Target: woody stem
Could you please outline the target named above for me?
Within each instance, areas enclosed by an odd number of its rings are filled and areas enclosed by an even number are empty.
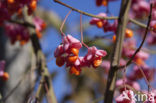
[[[117,38],[115,44],[114,43],[114,48],[113,53],[111,59],[111,66],[108,77],[107,82],[106,90],[104,95],[105,99],[104,98],[104,103],[112,103],[115,87],[116,80],[117,76],[117,72],[119,64],[119,59],[120,61],[121,55],[122,47],[125,34],[125,29],[128,22],[128,15],[131,3],[131,0],[122,0],[121,4],[119,17],[118,20],[117,34]]]

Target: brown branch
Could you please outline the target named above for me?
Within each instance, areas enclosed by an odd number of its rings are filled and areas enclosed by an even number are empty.
[[[101,19],[106,19],[111,20],[118,19],[118,17],[104,17],[91,14],[77,9],[70,6],[58,0],[53,0],[56,2],[68,8],[72,9],[72,10],[80,13],[81,14],[91,17],[93,17]],[[21,22],[13,20],[9,20],[9,22],[14,23],[20,24],[24,26],[29,27],[35,28],[35,25],[32,24],[28,22]],[[134,19],[129,19],[129,21],[143,28],[146,28],[148,26],[146,25],[145,24],[138,21]],[[148,29],[153,30],[151,28]]]
[[[104,98],[104,103],[112,103],[115,87],[116,80],[117,76],[117,72],[119,64],[119,63],[121,56],[122,47],[124,39],[126,26],[128,22],[128,15],[131,3],[131,0],[122,0],[121,6],[120,9],[120,14],[118,20],[117,34],[117,38],[115,44],[114,43],[114,48],[111,60],[111,66],[108,77],[107,82],[106,90],[104,95],[105,99]]]
[[[80,10],[74,8],[58,0],[53,0],[56,2],[68,8],[72,9],[72,10],[80,13],[81,14],[91,17],[93,17],[101,19],[106,19],[109,20],[107,19],[111,20],[118,19],[118,17],[104,17],[91,14]]]
[[[152,50],[149,48],[150,49],[146,48],[142,48],[143,51],[148,53],[151,54],[156,54],[156,50]]]
[[[131,64],[131,63],[136,55],[141,49],[144,43],[148,33],[149,28],[148,30],[150,24],[152,11],[152,3],[150,6],[150,13],[148,19],[148,21],[145,32],[143,39],[139,47],[138,49],[137,47],[137,49],[130,59],[126,64],[125,66],[118,67],[121,68],[122,68],[126,66],[126,67]]]
[[[64,3],[58,0],[54,0],[54,2],[56,2],[66,7],[71,9],[72,10],[84,15],[91,17],[99,18],[100,19],[104,19],[111,20],[118,19],[118,17],[104,17],[91,14],[80,10],[72,7],[71,6]],[[129,19],[129,21],[143,28],[146,28],[146,25],[134,19]],[[152,30],[152,29],[151,28],[151,30]]]
[[[30,23],[25,21],[26,22],[23,22],[15,20],[9,20],[8,22],[14,23],[22,25],[26,27],[30,27],[35,29],[35,25],[34,25]]]
[[[32,24],[26,21],[26,20],[23,22],[18,21],[14,20],[10,20],[9,22],[14,23],[25,26],[26,28],[27,26],[30,32],[31,36],[31,38],[32,46],[34,50],[35,56],[36,54],[37,61],[37,65],[38,65],[40,66],[37,66],[39,71],[39,74],[41,74],[41,78],[42,77],[40,81],[43,82],[41,81],[46,81],[46,84],[47,82],[49,89],[48,87],[49,92],[49,96],[52,100],[53,103],[57,103],[57,102],[53,89],[51,81],[50,74],[48,70],[45,62],[44,55],[42,52],[41,47],[39,41],[35,32],[35,26]],[[39,87],[36,94],[36,99],[37,101],[41,101],[42,97],[42,96],[46,93],[42,91],[46,88],[45,87],[42,83],[39,86]],[[13,93],[14,91],[17,87],[16,85],[15,89],[12,90]],[[18,84],[22,83],[21,82],[20,80]],[[10,94],[9,95],[10,97]]]
[[[146,28],[148,26],[134,19],[129,19],[129,21],[143,28]]]
[[[36,102],[39,102],[37,101],[41,102],[41,101],[46,94],[45,87],[43,83],[41,82],[45,82],[47,84],[50,98],[51,98],[53,103],[57,103],[56,97],[54,93],[52,84],[51,77],[49,72],[45,61],[45,57],[41,49],[41,46],[38,38],[37,37],[36,32],[34,28],[27,26],[30,28],[28,28],[31,35],[31,39],[30,37],[32,44],[32,46],[34,50],[34,54],[36,55],[36,64],[38,68],[37,68],[39,76],[41,76],[39,87],[38,87],[36,95]],[[32,16],[28,16],[27,11],[26,13],[27,9],[25,7],[24,12],[24,19],[25,17],[24,23],[27,22],[32,22]]]
[[[39,65],[38,71],[39,69],[39,74],[41,74],[41,78],[40,82],[41,82],[38,88],[36,95],[36,100],[40,102],[42,99],[42,98],[46,93],[44,83],[46,83],[48,87],[49,97],[51,98],[52,102],[53,103],[57,103],[57,102],[53,89],[51,81],[50,74],[48,70],[45,62],[45,58],[44,55],[41,50],[39,41],[36,35],[37,34],[33,34],[31,38],[33,49],[34,47],[34,53],[36,54],[37,60],[37,65]]]
[[[152,87],[150,84],[150,83],[147,78],[143,70],[142,71],[142,67],[141,67],[135,63],[138,67],[142,75],[143,76],[148,87],[148,91],[149,93],[149,88],[153,88]]]
[[[52,101],[49,94],[48,86],[45,82],[45,88],[47,96],[46,95],[48,103],[52,103]]]
[[[103,17],[91,14],[77,9],[70,6],[58,0],[53,0],[56,2],[68,8],[72,9],[72,10],[80,13],[87,16],[92,17],[99,18],[100,19],[104,19],[111,20],[118,19],[118,17]],[[9,22],[20,24],[24,26],[29,27],[35,28],[36,27],[32,24],[28,22],[21,22],[13,20],[9,20]],[[148,26],[146,25],[145,24],[138,21],[134,19],[129,19],[129,21],[143,28],[146,28]],[[151,28],[148,29],[153,30]]]

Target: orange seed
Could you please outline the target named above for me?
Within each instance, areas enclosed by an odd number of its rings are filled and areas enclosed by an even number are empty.
[[[30,5],[31,9],[34,10],[36,9],[37,4],[36,0],[32,0],[31,4]]]
[[[20,8],[19,10],[18,8],[17,14],[20,18],[22,15],[22,8]]]
[[[70,73],[73,74],[78,75],[76,76],[80,75],[80,71],[78,71],[73,65],[70,69]]]
[[[22,46],[27,43],[26,42],[25,40],[21,40],[20,43],[21,47]]]
[[[107,0],[103,0],[102,3],[102,5],[107,6],[108,5],[108,1]]]
[[[126,34],[125,32],[126,38],[129,38],[133,37],[133,31],[129,29],[126,29]]]
[[[134,61],[139,65],[143,65],[144,63],[144,61],[140,58],[138,58]]]
[[[7,81],[9,78],[9,74],[6,72],[4,72],[3,77],[2,77],[4,81]]]
[[[153,27],[153,31],[156,32],[156,23]]]
[[[42,38],[42,34],[37,28],[36,30],[36,34],[39,39]]]
[[[16,1],[12,0],[8,0],[6,1],[10,4],[12,4]]]
[[[75,54],[73,55],[78,55],[79,51],[78,49],[74,48],[71,49],[71,53]]]
[[[102,61],[102,59],[96,59],[93,61],[93,65],[95,68],[101,65]]]
[[[98,21],[97,23],[96,21],[96,24],[98,28],[102,28],[103,26],[103,22],[102,21]]]
[[[46,28],[46,23],[44,21],[41,25],[41,28],[44,29]]]
[[[69,58],[68,56],[68,61],[72,63],[74,63],[78,58],[78,56],[70,56]]]
[[[116,40],[116,35],[113,35],[113,42],[117,41]]]

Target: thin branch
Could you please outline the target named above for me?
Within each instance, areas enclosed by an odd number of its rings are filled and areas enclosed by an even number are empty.
[[[72,9],[72,10],[80,13],[81,14],[88,16],[97,18],[101,19],[105,19],[110,20],[118,19],[118,17],[104,17],[91,14],[77,9],[70,6],[58,0],[53,0],[56,2],[68,8]]]
[[[84,15],[91,17],[99,18],[100,19],[111,20],[118,19],[118,17],[104,17],[91,14],[80,10],[72,7],[71,6],[64,3],[58,0],[54,0],[55,2],[60,4],[68,8],[72,9],[72,10]],[[129,21],[143,28],[146,28],[146,25],[134,19],[129,19]],[[151,30],[152,30],[152,29],[151,28]]]
[[[45,89],[47,94],[46,98],[47,96],[47,99],[48,103],[52,103],[52,100],[51,100],[49,92],[47,83],[45,83]]]
[[[148,49],[149,48],[145,49],[147,48],[142,48],[143,51],[148,53],[151,54],[156,54],[156,50],[151,50],[150,48]]]
[[[118,17],[104,17],[91,14],[77,9],[70,6],[58,0],[53,0],[56,2],[68,8],[70,8],[70,9],[80,13],[84,15],[97,18],[101,19],[105,19],[110,20],[118,19]],[[35,25],[32,24],[28,22],[21,22],[13,20],[9,20],[9,22],[20,24],[27,27],[29,26],[30,27],[35,28]],[[147,26],[145,24],[138,21],[134,19],[129,19],[129,21],[143,28],[146,28]],[[151,28],[148,29],[153,30]]]
[[[39,41],[36,35],[37,34],[32,34],[31,41],[32,41],[32,45],[34,50],[34,52],[36,55],[37,61],[37,65],[39,65],[38,71],[39,69],[39,74],[41,74],[40,85],[38,87],[36,94],[36,101],[40,102],[45,94],[45,88],[44,83],[46,83],[48,87],[49,97],[51,98],[52,102],[53,103],[57,103],[56,97],[54,93],[53,87],[51,81],[50,74],[46,65],[45,60],[44,54],[43,54],[41,50],[40,45]],[[37,45],[38,45],[40,46],[35,46],[36,44],[33,43],[37,43]]]
[[[81,42],[87,49],[88,47],[83,41],[83,34],[82,21],[82,14],[80,14],[80,26],[81,38]]]
[[[63,28],[66,21],[68,17],[72,10],[71,9],[65,17],[61,25],[60,30],[62,36],[66,36],[65,35],[63,31]]]
[[[131,21],[132,23],[137,25],[141,27],[146,29],[147,27],[147,25],[138,21],[134,19],[129,19],[130,23]],[[153,28],[148,27],[148,30],[153,31]]]
[[[145,71],[143,71],[141,66],[137,65],[137,63],[135,63],[138,67],[142,75],[143,76],[148,87],[148,91],[149,93],[149,88],[153,88],[152,87],[150,84],[150,83],[147,78],[144,72]]]
[[[126,92],[126,66],[123,71],[124,72],[123,75],[123,79],[124,89]]]
[[[126,64],[125,66],[118,67],[121,68],[122,68],[126,66],[126,67],[131,64],[131,63],[136,55],[141,49],[144,43],[148,33],[148,29],[150,24],[152,11],[152,3],[150,6],[150,13],[148,19],[148,21],[145,32],[143,39],[139,47],[135,52],[130,59]]]
[[[30,39],[32,43],[32,47],[34,51],[34,53],[36,57],[36,64],[38,68],[38,72],[39,76],[41,76],[40,82],[46,82],[48,86],[49,95],[53,103],[57,103],[56,96],[55,96],[53,88],[51,79],[50,74],[47,67],[45,60],[45,57],[42,51],[40,43],[35,31],[36,30],[32,28],[28,28],[31,35],[31,38]],[[41,83],[38,87],[36,94],[36,101],[40,101],[39,102],[43,99],[43,96],[45,96],[45,86]],[[25,18],[25,22],[32,22],[32,17],[27,15],[26,8],[24,14]]]
[[[104,19],[111,20],[118,19],[118,17],[104,17],[91,14],[77,9],[70,6],[58,0],[53,0],[56,2],[68,8],[70,8],[70,9],[80,13],[87,16],[92,17],[99,18],[100,19]],[[15,23],[28,27],[36,28],[34,27],[36,26],[28,22],[21,22],[13,20],[9,20],[9,22]],[[134,19],[129,19],[129,21],[143,28],[146,28],[147,26],[145,24],[138,21]],[[148,29],[153,30],[151,28]]]
[[[26,22],[22,22],[15,20],[9,20],[8,22],[14,23],[22,25],[26,27],[31,27],[35,29],[35,25],[34,25],[30,23],[25,21]]]

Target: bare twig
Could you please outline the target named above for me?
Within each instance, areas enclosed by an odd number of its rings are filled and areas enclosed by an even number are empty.
[[[62,36],[66,36],[65,35],[63,31],[63,28],[66,21],[68,17],[72,10],[71,9],[65,17],[61,25],[60,30]]]
[[[53,0],[56,2],[68,8],[70,8],[70,9],[80,13],[84,15],[97,18],[101,19],[105,19],[110,20],[118,19],[118,17],[104,17],[91,14],[77,9],[70,6],[58,0]],[[32,24],[28,22],[21,22],[13,20],[9,20],[9,22],[20,24],[24,26],[35,28],[36,27]],[[134,19],[131,19],[130,17],[129,21],[143,28],[144,28],[148,27],[144,24]],[[151,28],[148,29],[153,30]]]
[[[149,88],[153,88],[152,87],[150,84],[150,83],[147,78],[144,72],[145,71],[143,71],[141,66],[137,65],[138,64],[134,62],[138,67],[143,77],[144,78],[146,83],[148,87],[148,91],[149,93]]]
[[[147,26],[147,25],[140,22],[134,19],[129,19],[129,21],[143,28],[146,28]]]
[[[50,74],[47,67],[45,60],[45,57],[42,51],[41,46],[39,40],[37,36],[34,28],[30,28],[30,27],[28,28],[31,35],[31,38],[30,39],[32,43],[32,47],[34,51],[34,53],[36,57],[36,64],[37,66],[35,67],[38,67],[38,72],[39,76],[41,76],[40,82],[42,83],[39,84],[36,94],[36,99],[37,103],[38,101],[40,102],[43,98],[44,95],[45,97],[45,93],[46,93],[44,89],[45,89],[45,87],[43,83],[42,82],[45,82],[47,84],[50,98],[51,98],[53,103],[57,103],[56,97],[54,93],[51,79]],[[32,17],[27,14],[26,10],[25,9],[24,15],[25,19],[24,22],[32,22]]]
[[[35,29],[35,25],[34,25],[30,23],[25,21],[26,22],[23,22],[15,20],[9,20],[8,22],[14,23],[22,25],[26,27],[31,27]]]
[[[45,82],[45,89],[47,94],[46,98],[47,96],[47,99],[48,103],[52,103],[52,100],[51,100],[48,88],[48,86]]]
[[[123,79],[124,89],[126,92],[126,66],[123,70],[124,74],[123,72]]]
[[[41,75],[41,77],[40,84],[36,93],[36,99],[39,103],[41,101],[46,92],[45,91],[45,87],[44,82],[47,84],[48,88],[49,96],[51,99],[52,103],[57,103],[56,97],[54,93],[53,88],[51,81],[50,75],[47,67],[45,62],[45,58],[44,55],[41,50],[38,38],[37,38],[36,34],[33,34],[31,38],[32,43],[34,51],[34,52],[36,55],[38,61],[37,65],[39,65],[39,69],[38,67],[39,72]]]
[[[66,7],[70,8],[70,9],[80,13],[84,15],[97,18],[101,19],[105,19],[110,20],[118,19],[118,17],[104,17],[91,14],[77,9],[70,6],[58,0],[53,0],[56,2]],[[13,20],[9,20],[9,22],[20,24],[27,27],[29,26],[30,27],[34,28],[36,27],[32,24],[28,22],[21,22]],[[129,19],[129,21],[143,28],[146,28],[148,26],[134,19]],[[148,29],[153,30],[151,28]]]
[[[118,19],[118,17],[104,17],[95,15],[85,12],[82,11],[74,8],[58,0],[53,0],[56,2],[68,8],[72,9],[72,10],[80,13],[81,14],[88,16],[97,18],[102,19],[107,19],[111,20]]]
[[[72,7],[71,6],[64,3],[58,0],[53,0],[56,2],[68,8],[72,9],[72,10],[84,15],[91,17],[93,17],[101,19],[111,20],[118,19],[118,17],[112,17],[114,16],[110,17],[104,17],[91,14],[80,10]],[[129,21],[143,28],[146,28],[146,25],[134,19],[129,19]],[[151,28],[151,30],[152,30],[152,29]]]
[[[80,26],[81,38],[81,42],[86,48],[90,48],[83,42],[83,34],[82,21],[82,14],[80,14]]]

